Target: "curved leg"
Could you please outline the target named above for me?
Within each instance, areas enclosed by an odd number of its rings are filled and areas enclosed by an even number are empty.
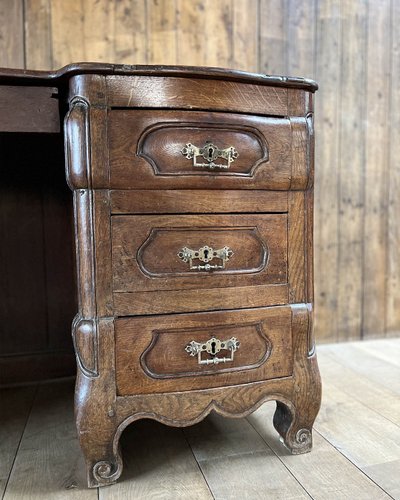
[[[302,418],[296,411],[292,412],[285,403],[277,402],[277,406],[273,420],[274,426],[279,433],[285,446],[289,449],[292,454],[301,454],[311,451],[312,445],[312,428],[314,420],[306,422]]]
[[[77,384],[79,388],[77,392],[76,405],[76,421],[79,441],[86,463],[88,487],[95,487],[107,485],[114,483],[121,475],[123,466],[118,442],[119,438],[118,431],[118,425],[115,419],[114,412],[110,407],[104,407],[95,394],[99,392],[99,387],[95,387],[100,380],[89,378],[79,375]],[[83,392],[92,395],[89,398],[79,401],[79,394]]]
[[[94,487],[103,486],[115,483],[122,473],[123,466],[120,452],[119,445],[114,450],[113,445],[116,429],[105,429],[103,428],[100,433],[91,432],[85,433],[80,432],[79,439],[81,448],[85,459],[87,472],[87,481],[89,487]]]
[[[112,484],[120,477],[123,466],[118,443],[119,439],[118,427],[119,421],[116,415],[115,398],[115,380],[113,340],[113,322],[109,320],[99,320],[97,325],[94,321],[89,325],[87,320],[78,324],[75,334],[75,345],[78,361],[78,368],[75,396],[75,413],[77,430],[81,448],[86,462],[88,486],[94,487]],[[88,351],[94,358],[91,363],[93,369],[89,371],[83,361],[87,358],[85,348],[88,342],[88,336],[90,332],[96,340],[92,343],[98,348],[94,351]],[[86,344],[78,339],[81,334],[86,336]],[[85,329],[80,328],[83,322]]]
[[[312,326],[312,311],[301,307],[293,307],[292,311],[293,325],[294,359],[293,379],[291,394],[287,394],[287,400],[291,402],[291,407],[277,400],[277,407],[274,415],[273,422],[283,441],[292,454],[302,454],[310,451],[312,447],[312,428],[320,407],[321,397],[321,384],[316,355],[313,349],[309,353],[310,347],[309,337]]]

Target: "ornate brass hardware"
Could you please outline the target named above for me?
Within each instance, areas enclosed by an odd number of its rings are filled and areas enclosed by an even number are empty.
[[[225,268],[225,264],[233,254],[233,252],[230,248],[226,246],[221,249],[216,250],[206,245],[195,251],[184,246],[177,254],[180,259],[184,262],[188,262],[190,270],[205,271],[211,271]],[[209,264],[214,258],[222,260],[222,264]],[[196,259],[206,264],[193,265],[193,260]]]
[[[190,143],[186,144],[180,152],[188,159],[193,159],[193,167],[198,168],[207,168],[212,170],[216,168],[221,169],[229,169],[230,165],[239,155],[235,148],[232,146],[221,150],[211,142],[207,141],[204,146],[200,148]],[[198,163],[197,157],[202,157],[207,163]],[[226,160],[226,163],[214,163],[219,158]]]
[[[203,365],[225,363],[234,360],[234,353],[240,346],[240,342],[234,337],[226,341],[222,341],[214,337],[213,337],[204,343],[199,343],[193,340],[185,347],[185,351],[189,353],[192,356],[198,355],[198,364]],[[216,356],[221,350],[226,350],[230,351],[230,357],[224,357],[220,358]],[[202,353],[204,351],[213,356],[211,359],[202,359]]]

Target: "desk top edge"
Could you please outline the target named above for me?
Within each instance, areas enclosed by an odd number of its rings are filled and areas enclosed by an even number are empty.
[[[313,80],[304,78],[268,75],[252,73],[238,70],[208,67],[176,66],[150,65],[124,65],[83,62],[67,65],[57,70],[52,71],[0,68],[0,85],[33,85],[56,86],[61,85],[73,76],[81,74],[93,74],[137,76],[171,76],[175,77],[221,79],[245,83],[250,83],[277,87],[298,88],[314,93],[318,88],[318,84]]]

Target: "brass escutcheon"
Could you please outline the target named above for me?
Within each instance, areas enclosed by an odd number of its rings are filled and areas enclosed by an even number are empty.
[[[181,153],[188,159],[193,159],[193,167],[198,168],[206,168],[212,170],[216,168],[219,169],[229,169],[230,165],[239,155],[236,149],[232,145],[224,149],[220,149],[210,141],[207,141],[203,147],[198,147],[189,142],[182,148]],[[226,160],[226,163],[214,163],[219,158]],[[198,157],[203,158],[207,162],[198,162]]]
[[[185,347],[185,351],[190,354],[190,356],[198,355],[198,364],[204,365],[224,363],[233,361],[234,357],[234,352],[240,347],[240,343],[234,336],[228,340],[222,341],[217,338],[213,337],[204,343],[199,343],[193,340]],[[226,350],[230,351],[230,357],[221,357],[215,356],[222,350]],[[202,352],[206,352],[214,357],[207,359],[202,359]]]
[[[176,255],[184,262],[189,262],[189,270],[204,271],[210,271],[224,269],[227,262],[233,254],[233,252],[230,248],[226,246],[220,249],[216,250],[206,245],[197,250],[193,250],[184,246]],[[223,262],[220,264],[210,264],[209,262],[215,259],[219,259]],[[193,260],[198,260],[205,263],[203,264],[193,265]]]

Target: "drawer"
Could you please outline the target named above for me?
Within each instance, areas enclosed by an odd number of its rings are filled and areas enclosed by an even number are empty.
[[[246,310],[129,318],[115,319],[117,394],[122,395],[184,391],[240,384],[292,375],[293,360],[292,354],[291,313],[290,306],[282,307],[251,309]]]
[[[177,189],[181,188],[210,189],[259,189],[290,190],[293,174],[297,180],[302,176],[307,177],[306,121],[298,118],[294,135],[290,119],[208,112],[151,110],[110,110],[108,123],[110,166],[110,184],[113,189]]]
[[[225,309],[287,303],[287,214],[242,214],[238,215],[174,215],[112,216],[112,251],[114,304],[117,315],[130,314],[149,314],[200,310]]]

